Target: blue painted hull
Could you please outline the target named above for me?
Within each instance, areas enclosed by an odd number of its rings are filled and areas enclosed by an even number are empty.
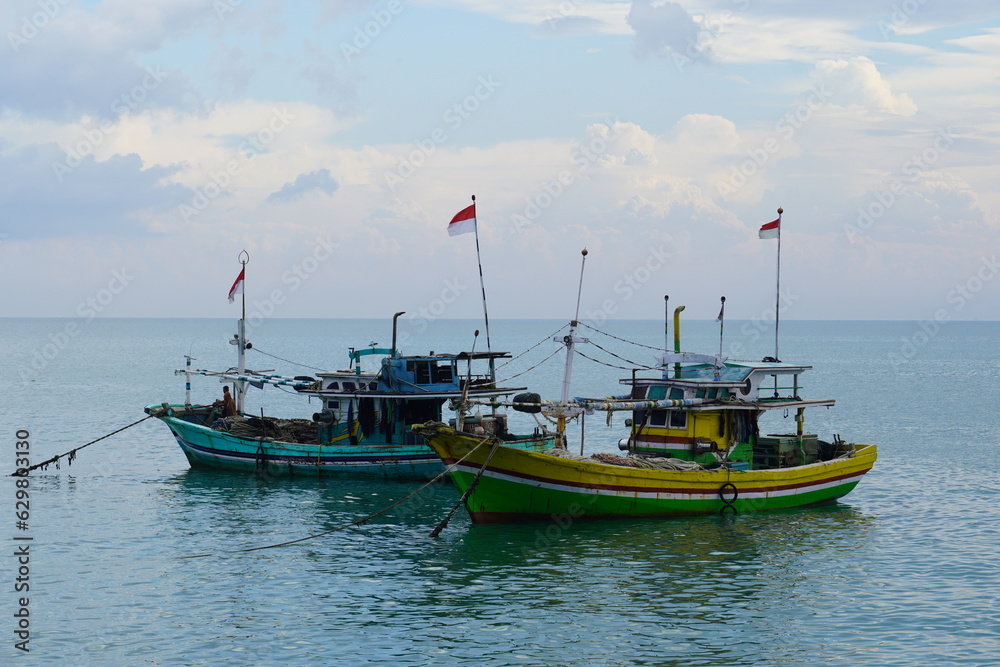
[[[298,475],[374,476],[402,480],[427,480],[441,474],[445,468],[439,457],[426,444],[366,444],[363,440],[356,445],[344,444],[324,445],[244,438],[172,416],[158,415],[171,431],[192,467],[201,467],[277,476]],[[553,438],[526,438],[508,444],[541,452],[553,446]]]

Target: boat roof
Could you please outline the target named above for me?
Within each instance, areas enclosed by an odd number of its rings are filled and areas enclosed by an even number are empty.
[[[663,384],[667,382],[676,386],[741,386],[753,373],[761,373],[765,375],[792,375],[801,373],[812,368],[812,366],[779,362],[765,362],[723,361],[722,365],[708,364],[698,364],[682,366],[680,376],[672,376],[668,378],[631,378],[619,380],[622,384],[637,385]],[[666,361],[663,366],[666,371],[673,365],[671,361]],[[670,359],[671,355],[665,355],[664,360]]]

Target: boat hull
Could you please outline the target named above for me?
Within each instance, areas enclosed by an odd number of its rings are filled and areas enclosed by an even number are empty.
[[[381,444],[340,444],[323,445],[277,441],[269,438],[255,439],[241,437],[173,416],[164,414],[156,416],[167,425],[192,467],[209,468],[277,476],[302,475],[374,476],[402,480],[427,480],[441,474],[445,469],[440,457],[424,444],[393,445]],[[555,440],[527,438],[519,441],[518,445],[540,451],[553,445]]]
[[[492,451],[492,457],[466,500],[467,509],[475,523],[614,518],[673,517],[777,510],[830,503],[850,492],[874,464],[877,454],[875,445],[858,445],[853,455],[797,467],[754,471],[719,469],[711,471],[669,471],[608,465],[589,460],[580,461],[544,454],[514,450],[503,446],[477,445],[482,441],[440,426],[418,430],[446,464],[454,466],[450,476],[464,494]]]

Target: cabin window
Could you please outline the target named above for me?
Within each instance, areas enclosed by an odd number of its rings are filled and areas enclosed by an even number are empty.
[[[664,410],[653,410],[650,414],[649,426],[657,426],[661,427],[666,426],[668,411]]]
[[[641,400],[645,398],[647,388],[643,386],[633,385],[631,394],[631,398],[637,400]]]
[[[702,388],[696,390],[695,394],[695,398],[702,399],[706,397],[706,389]]]
[[[414,384],[430,384],[432,377],[432,363],[428,361],[411,361],[406,362],[406,370],[414,375]]]
[[[669,418],[669,427],[673,429],[687,429],[687,411],[679,410],[671,410]]]
[[[669,396],[670,400],[682,400],[684,397],[684,389],[675,387],[671,388]]]
[[[646,396],[648,400],[661,400],[666,398],[667,387],[663,386],[650,386]]]
[[[445,365],[438,365],[434,367],[434,383],[443,383],[447,384],[453,382],[453,370],[451,364]]]
[[[713,388],[708,390],[707,391],[707,398],[712,399],[714,399],[718,397],[719,388]]]
[[[332,409],[339,409],[339,401],[328,401],[327,404],[327,408]]]
[[[337,382],[332,382],[327,385],[327,389],[330,390],[339,390],[339,383]]]
[[[345,392],[346,391],[354,391],[356,386],[354,382],[344,382],[343,384]]]
[[[368,388],[369,390],[374,391],[377,389],[377,382],[372,381],[374,382],[369,383]]]

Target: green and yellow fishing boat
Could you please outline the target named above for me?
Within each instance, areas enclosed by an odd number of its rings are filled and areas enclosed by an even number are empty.
[[[448,467],[474,523],[626,517],[669,517],[776,510],[831,503],[849,493],[873,466],[877,456],[876,445],[846,443],[836,436],[827,442],[804,430],[806,408],[834,406],[834,400],[801,398],[800,376],[811,366],[785,363],[769,357],[760,362],[735,362],[716,355],[680,352],[679,315],[683,305],[674,312],[675,350],[660,357],[655,377],[642,378],[637,374],[620,382],[630,388],[629,394],[608,399],[568,398],[571,362],[575,344],[589,342],[575,336],[577,321],[572,321],[569,336],[556,339],[567,345],[567,361],[561,401],[549,402],[517,396],[507,405],[524,412],[542,412],[558,423],[559,446],[541,453],[512,449],[494,437],[460,432],[438,421],[414,427]],[[630,411],[629,435],[618,443],[623,454],[574,455],[567,448],[565,423],[585,413]],[[795,411],[796,432],[761,435],[760,417],[773,410]]]

